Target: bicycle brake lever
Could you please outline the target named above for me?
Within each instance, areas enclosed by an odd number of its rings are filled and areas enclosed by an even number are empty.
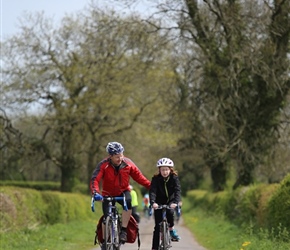
[[[92,197],[91,202],[91,208],[92,212],[95,212],[94,203],[94,197]]]
[[[150,204],[148,212],[149,216],[152,216],[153,210],[152,212],[153,209],[151,205]]]
[[[125,197],[125,195],[123,199],[124,205],[124,210],[127,211],[128,211],[128,209]]]
[[[178,210],[177,211],[179,217],[181,214],[181,208],[182,207],[178,206]]]

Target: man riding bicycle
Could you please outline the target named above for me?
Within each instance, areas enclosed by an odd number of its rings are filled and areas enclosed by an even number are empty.
[[[94,196],[95,200],[99,200],[100,194],[99,184],[102,180],[102,189],[101,196],[109,196],[113,197],[118,196],[125,196],[126,201],[128,210],[126,212],[122,201],[118,202],[123,206],[122,217],[122,227],[120,235],[120,241],[125,243],[127,240],[127,233],[126,231],[129,220],[132,213],[132,208],[130,190],[129,184],[130,180],[130,177],[138,183],[143,186],[149,190],[150,186],[150,182],[142,173],[132,160],[124,156],[124,147],[118,142],[110,142],[107,144],[106,151],[110,155],[97,164],[97,166],[93,173],[90,185],[91,191]],[[105,219],[108,212],[108,204],[105,200],[102,204],[103,213]],[[103,226],[103,233],[104,231],[104,224]]]

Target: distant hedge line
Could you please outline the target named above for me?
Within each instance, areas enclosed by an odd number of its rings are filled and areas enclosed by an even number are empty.
[[[44,182],[39,181],[35,182],[31,181],[11,181],[6,180],[0,182],[0,186],[12,186],[26,188],[31,188],[42,191],[45,190],[59,191],[60,189],[60,183],[58,182],[48,182],[42,181]]]
[[[220,213],[226,216],[231,221],[240,225],[252,223],[254,226],[259,227],[267,228],[271,230],[278,228],[286,229],[290,233],[290,174],[288,174],[280,184],[274,184],[268,185],[264,184],[248,186],[249,187],[242,187],[232,192],[225,191],[217,193],[212,193],[200,190],[193,190],[187,193],[188,200],[193,208],[197,206],[212,213]]]
[[[33,228],[40,224],[45,224],[66,223],[75,220],[92,220],[97,221],[101,213],[101,204],[96,203],[96,212],[93,214],[90,207],[90,195],[85,195],[73,193],[64,193],[53,191],[39,191],[32,189],[8,186],[2,186],[0,189],[0,218],[1,232],[17,229]]]
[[[30,188],[35,189],[41,191],[47,190],[54,191],[60,191],[60,182],[56,182],[38,181],[14,181],[6,180],[0,182],[0,186],[12,186],[26,188]],[[84,184],[81,183],[77,185],[74,188],[73,192],[76,193],[88,194],[88,186]]]
[[[211,213],[220,213],[224,215],[231,221],[240,225],[252,223],[258,227],[268,228],[272,230],[276,228],[285,228],[290,233],[290,174],[288,174],[280,184],[274,184],[270,185],[262,184],[243,187],[234,191],[228,192],[211,193],[203,190],[193,190],[187,193],[187,199],[192,209],[197,206]],[[96,211],[94,215],[90,208],[90,195],[86,195],[74,193],[63,193],[55,191],[39,191],[34,189],[9,186],[2,186],[0,189],[0,224],[1,232],[12,230],[16,228],[32,228],[40,224],[44,224],[65,223],[74,220],[80,220],[84,219],[95,220],[100,217],[101,213],[100,203],[96,203]],[[54,185],[46,183],[44,185]],[[38,183],[39,187],[43,186]]]

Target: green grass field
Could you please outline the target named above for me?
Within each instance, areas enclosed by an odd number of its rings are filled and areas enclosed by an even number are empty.
[[[0,249],[3,250],[59,250],[88,250],[93,248],[95,224],[95,222],[83,221],[84,222],[77,221],[66,224],[58,224],[47,226],[41,226],[34,229],[28,229],[24,231],[5,233],[1,233],[1,238]]]

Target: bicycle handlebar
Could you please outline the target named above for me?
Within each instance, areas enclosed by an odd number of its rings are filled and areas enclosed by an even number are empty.
[[[128,209],[126,201],[125,196],[118,196],[114,197],[106,196],[101,196],[101,199],[98,201],[105,201],[103,200],[110,201],[119,201],[123,200],[123,204],[125,212],[126,211],[128,211]],[[91,208],[92,212],[95,212],[94,203],[95,201],[94,196],[93,194],[91,201]]]
[[[155,208],[155,210],[160,209],[167,208],[165,209],[172,210],[176,208],[171,208],[171,207],[165,204],[164,205],[158,204],[158,208]],[[177,210],[178,208],[177,212],[178,210],[178,215],[182,214],[181,213],[181,206],[177,205]],[[150,204],[149,211],[149,216],[153,215],[152,214],[152,210],[153,208]]]
[[[169,209],[174,209],[167,205],[159,205],[158,203],[158,208],[155,209],[161,209],[165,208],[171,210]]]

